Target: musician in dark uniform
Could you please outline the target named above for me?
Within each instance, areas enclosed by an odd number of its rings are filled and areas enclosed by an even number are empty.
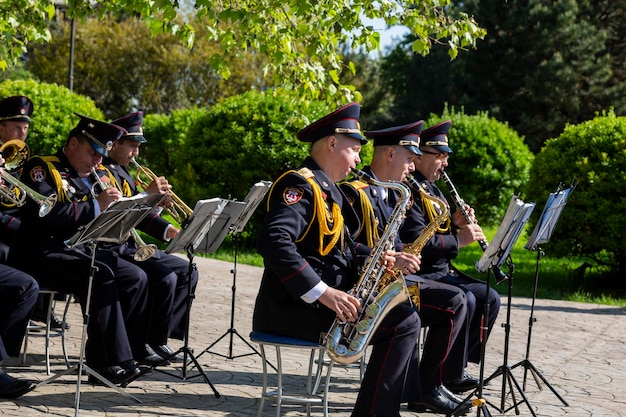
[[[38,283],[27,274],[4,264],[0,262],[0,363],[9,356],[15,357],[19,356],[22,343],[28,322],[36,302],[39,291]],[[0,398],[17,398],[33,389],[36,385],[33,381],[15,378],[0,368]],[[0,155],[0,165],[4,165],[4,160]],[[4,235],[4,227],[0,232],[0,237]]]
[[[300,338],[316,342],[320,342],[320,334],[328,331],[336,317],[343,321],[354,321],[361,307],[358,300],[346,292],[357,282],[356,254],[367,253],[369,249],[352,241],[349,229],[358,230],[358,218],[335,183],[345,178],[360,161],[359,152],[366,140],[361,134],[358,121],[360,109],[356,102],[339,109],[301,130],[296,136],[300,141],[312,143],[310,154],[296,170],[286,172],[276,180],[268,196],[268,211],[259,236],[257,249],[264,259],[264,272],[254,311],[253,330]],[[398,416],[406,370],[420,330],[419,318],[408,304],[399,304],[385,317],[371,340],[373,347],[352,416]],[[392,266],[394,257],[387,257],[383,260]]]
[[[0,101],[0,145],[14,139],[25,141],[28,134],[28,130],[34,108],[32,101],[28,98],[24,96],[11,96]],[[4,262],[7,258],[11,241],[19,228],[20,222],[16,215],[18,211],[18,207],[13,203],[3,198],[0,204],[0,209],[2,212],[2,230],[0,233],[0,257]]]
[[[6,265],[0,264],[0,363],[9,356],[19,357],[21,346],[28,322],[38,296],[39,290],[37,282],[29,275]],[[16,398],[34,389],[35,383],[29,380],[15,378],[0,368],[0,398]]]
[[[457,256],[459,249],[472,243],[485,239],[482,229],[476,224],[469,224],[458,209],[440,228],[422,250],[422,263],[419,275],[423,278],[456,286],[466,292],[468,329],[465,333],[467,341],[464,347],[461,343],[454,344],[450,356],[459,355],[458,349],[465,356],[464,363],[468,361],[479,363],[481,351],[481,323],[485,304],[486,284],[456,270],[451,264],[451,260]],[[427,129],[422,132],[420,149],[424,156],[415,161],[416,167],[414,177],[426,189],[429,194],[445,200],[445,196],[435,184],[448,164],[448,157],[452,151],[448,144],[448,132],[451,126],[451,121],[444,121]],[[412,242],[432,220],[437,213],[437,209],[430,201],[426,201],[418,194],[413,193],[415,202],[407,213],[407,217],[400,230],[399,234],[404,243]],[[454,392],[463,392],[477,387],[479,381],[464,370],[461,375],[451,380],[445,380],[444,384]],[[488,299],[489,306],[488,329],[491,330],[500,309],[500,298],[497,292],[490,287]]]
[[[442,383],[444,379],[449,379],[444,374],[444,363],[456,363],[457,370],[462,370],[464,366],[462,354],[455,358],[449,356],[450,349],[464,329],[467,310],[465,294],[460,288],[430,280],[426,280],[416,275],[420,260],[418,255],[402,251],[404,247],[398,235],[396,239],[396,261],[394,266],[402,272],[411,292],[417,289],[419,296],[419,305],[414,306],[420,317],[422,326],[428,326],[428,331],[420,361],[417,347],[410,367],[405,392],[409,410],[416,411],[431,410],[440,413],[452,413],[463,400],[447,389]],[[373,131],[366,131],[365,136],[374,141],[374,152],[371,164],[362,169],[378,181],[386,182],[390,181],[403,182],[415,169],[415,162],[422,154],[419,149],[420,137],[423,127],[423,120],[410,124]],[[371,247],[383,232],[398,198],[394,190],[355,179],[341,184],[341,188],[345,193],[362,220],[360,232],[356,239]],[[419,237],[415,235],[413,242]]]
[[[65,242],[77,232],[78,228],[88,223],[122,195],[116,188],[102,191],[95,199],[92,195],[91,168],[99,165],[114,141],[124,134],[123,128],[79,115],[80,121],[70,132],[65,145],[55,155],[30,158],[24,167],[21,177],[23,183],[45,197],[56,193],[58,200],[47,216],[40,217],[38,213],[39,205],[28,198],[22,210],[20,232],[9,254],[9,263],[33,275],[41,286],[76,295],[85,309],[92,254],[89,246],[84,245],[68,248]],[[144,352],[143,334],[147,296],[147,277],[141,269],[119,257],[116,253],[96,248],[96,270],[94,274],[85,362],[113,383],[122,384],[140,374],[139,366],[132,358],[141,359]]]
[[[185,336],[188,310],[189,279],[191,279],[191,289],[195,289],[198,279],[198,272],[194,265],[190,276],[190,266],[188,261],[157,249],[153,256],[143,261],[135,261],[134,256],[137,251],[138,243],[131,239],[125,243],[116,246],[115,250],[125,259],[135,264],[144,270],[148,276],[149,284],[148,318],[146,329],[146,349],[174,362],[183,362],[182,354],[173,356],[174,352],[167,344],[168,336],[181,340]],[[126,198],[139,193],[134,178],[127,169],[132,160],[139,155],[140,146],[147,141],[143,135],[143,112],[136,112],[117,119],[111,123],[125,129],[127,133],[115,142],[103,163],[107,174],[113,176],[102,179],[119,189]],[[139,223],[138,229],[162,241],[168,241],[176,236],[180,230],[159,215],[163,207],[158,207]],[[165,194],[172,188],[165,177],[157,177],[149,183],[145,192]]]
[[[26,142],[34,108],[32,100],[25,96],[11,96],[0,101],[0,144],[16,139]],[[3,262],[7,260],[10,244],[19,228],[20,220],[16,217],[20,211],[15,203],[2,199],[0,206],[2,213],[1,226],[3,230],[0,237],[0,256]],[[40,294],[30,319],[46,323],[48,311],[48,294]],[[70,325],[58,318],[53,309],[50,316],[50,328],[55,329],[69,329]],[[21,169],[11,173],[15,178],[19,178]],[[56,294],[55,299],[64,300],[66,296],[62,294]]]
[[[0,145],[11,139],[15,139],[26,140],[31,119],[30,118],[33,112],[34,108],[33,102],[27,97],[23,96],[11,96],[0,101]]]

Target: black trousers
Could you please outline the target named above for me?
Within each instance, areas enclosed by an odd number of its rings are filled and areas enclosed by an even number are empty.
[[[144,334],[148,282],[145,272],[131,263],[120,258],[116,253],[98,248],[96,252],[96,271],[93,278],[89,316],[89,322],[87,330],[88,338],[85,351],[86,361],[89,366],[96,368],[115,365],[128,360],[142,358],[144,354]],[[27,262],[12,253],[10,257],[15,261],[14,265],[32,274],[42,288],[47,288],[62,292],[78,295],[84,314],[87,301],[87,293],[91,262],[91,254],[83,247],[75,247],[41,252],[35,251]]]
[[[371,415],[391,417],[398,417],[403,390],[409,362],[414,350],[421,328],[419,316],[408,304],[400,304],[391,310],[381,322],[371,341],[372,350],[354,409],[354,415]]]
[[[466,296],[463,290],[454,286],[415,276],[407,276],[407,285],[414,285],[415,281],[419,282],[420,290],[420,304],[418,312],[421,320],[422,327],[428,327],[427,336],[423,343],[423,351],[420,358],[419,348],[416,344],[410,363],[403,401],[413,402],[420,401],[423,393],[428,393],[447,380],[456,379],[460,377],[465,366],[465,355],[467,308]],[[459,349],[452,348],[459,345]]]
[[[30,316],[36,303],[39,290],[37,282],[29,275],[21,271],[6,265],[0,263],[0,362],[9,356],[17,357],[19,355],[23,339]]]
[[[166,344],[169,337],[182,340],[185,336],[188,313],[189,279],[191,279],[191,288],[194,293],[198,280],[198,272],[194,265],[190,277],[189,272],[189,261],[174,255],[158,250],[153,257],[141,262],[135,261],[132,256],[124,255],[123,257],[142,269],[147,274],[149,285],[148,293],[147,322],[145,338],[145,342],[152,345],[159,345]]]
[[[483,320],[484,308],[488,302],[489,308],[489,315],[487,319],[488,332],[483,337],[488,338],[499,313],[501,303],[500,296],[493,288],[489,288],[488,295],[487,290],[486,283],[474,279],[464,274],[451,270],[452,272],[436,281],[456,286],[462,289],[466,294],[468,310],[467,317],[467,322],[468,330],[466,333],[467,337],[466,352],[466,362],[480,363],[481,347],[481,324]]]

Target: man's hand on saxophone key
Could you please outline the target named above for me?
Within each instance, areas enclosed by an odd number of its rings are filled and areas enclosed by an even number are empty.
[[[330,287],[328,287],[318,299],[318,301],[335,312],[340,320],[344,322],[351,322],[356,320],[361,310],[361,306],[358,299],[344,291]]]
[[[421,260],[421,255],[415,255],[410,253],[402,252],[396,252],[395,256],[396,260],[394,268],[400,271],[405,275],[414,274],[418,272],[420,268]]]

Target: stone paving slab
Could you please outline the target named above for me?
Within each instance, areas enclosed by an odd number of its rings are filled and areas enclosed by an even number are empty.
[[[484,373],[485,377],[493,377],[481,396],[487,401],[485,408],[491,415],[515,415],[514,405],[524,393],[529,403],[518,403],[519,416],[532,416],[531,409],[539,417],[571,416],[578,417],[626,416],[626,310],[618,307],[549,300],[536,300],[528,360],[569,405],[565,407],[545,383],[537,384],[529,370],[525,388],[516,389],[515,382],[523,385],[531,306],[532,299],[514,297],[511,302],[508,359],[504,361],[505,328],[507,300],[504,296],[502,309],[487,346]],[[247,344],[253,307],[262,272],[261,268],[236,264],[236,296],[233,332],[229,332],[234,278],[232,263],[194,257],[201,275],[192,312],[189,346],[193,349],[203,370],[220,395],[216,397],[211,388],[200,376],[195,366],[186,367],[184,380],[181,368],[163,367],[174,375],[157,372],[144,376],[124,389],[143,402],[138,404],[110,388],[88,384],[85,377],[81,386],[79,416],[254,416],[257,412],[261,387],[261,357]],[[76,375],[66,375],[16,400],[0,400],[0,416],[71,416],[75,414]],[[330,389],[329,408],[331,416],[349,417],[358,389],[358,370],[334,368]],[[13,375],[44,381],[48,377],[45,373],[43,338],[31,338],[26,365],[15,359],[5,361],[6,368]],[[288,382],[303,386],[309,355],[299,351],[283,351]],[[71,305],[69,321],[72,325],[68,333],[68,349],[72,362],[78,359],[82,326],[79,305]],[[60,338],[53,338],[51,348],[52,374],[64,371]],[[283,406],[285,416],[307,415],[301,406]],[[263,416],[275,415],[275,408],[266,402]],[[473,364],[468,370],[478,377],[481,369]],[[322,416],[321,407],[313,407],[313,415]],[[500,373],[512,376],[510,386]],[[178,349],[182,343],[173,339],[171,346]],[[402,416],[414,416],[418,414],[404,410]]]

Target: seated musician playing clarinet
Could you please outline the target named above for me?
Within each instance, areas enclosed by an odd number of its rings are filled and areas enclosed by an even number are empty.
[[[355,253],[368,253],[367,248],[352,241],[350,231],[358,229],[358,218],[335,183],[343,179],[360,163],[359,152],[366,140],[360,132],[359,122],[360,109],[358,103],[352,103],[333,112],[301,130],[296,137],[301,141],[311,143],[310,155],[299,168],[285,173],[275,181],[268,197],[268,211],[260,232],[257,249],[264,259],[264,271],[254,310],[253,330],[319,342],[321,334],[328,331],[336,318],[349,322],[355,321],[361,308],[359,300],[346,292],[353,287],[358,278]],[[373,347],[353,411],[352,417],[371,416],[398,417],[405,374],[420,330],[419,317],[408,304],[399,304],[385,317],[371,339]],[[387,251],[381,262],[387,261],[390,268],[394,259]]]
[[[485,239],[482,229],[475,222],[470,225],[459,209],[438,228],[436,235],[431,238],[422,250],[422,262],[419,276],[426,279],[459,287],[465,292],[467,301],[467,328],[465,345],[458,343],[453,346],[450,355],[455,356],[461,354],[464,358],[464,368],[468,361],[479,364],[481,352],[481,326],[485,302],[489,303],[488,331],[486,337],[494,324],[500,308],[500,295],[491,287],[486,301],[486,284],[461,273],[452,267],[451,262],[457,255],[460,248]],[[446,200],[442,192],[435,184],[448,164],[449,154],[453,152],[449,146],[447,134],[451,126],[451,121],[445,121],[422,131],[420,149],[423,155],[415,161],[414,177],[430,195]],[[437,215],[440,208],[413,190],[414,204],[407,212],[407,216],[399,232],[401,240],[405,243],[410,243],[420,234]],[[462,369],[456,376],[444,381],[444,385],[454,392],[458,393],[477,388],[479,381]],[[459,370],[455,368],[446,371],[446,375]],[[469,209],[472,216],[474,211]]]

